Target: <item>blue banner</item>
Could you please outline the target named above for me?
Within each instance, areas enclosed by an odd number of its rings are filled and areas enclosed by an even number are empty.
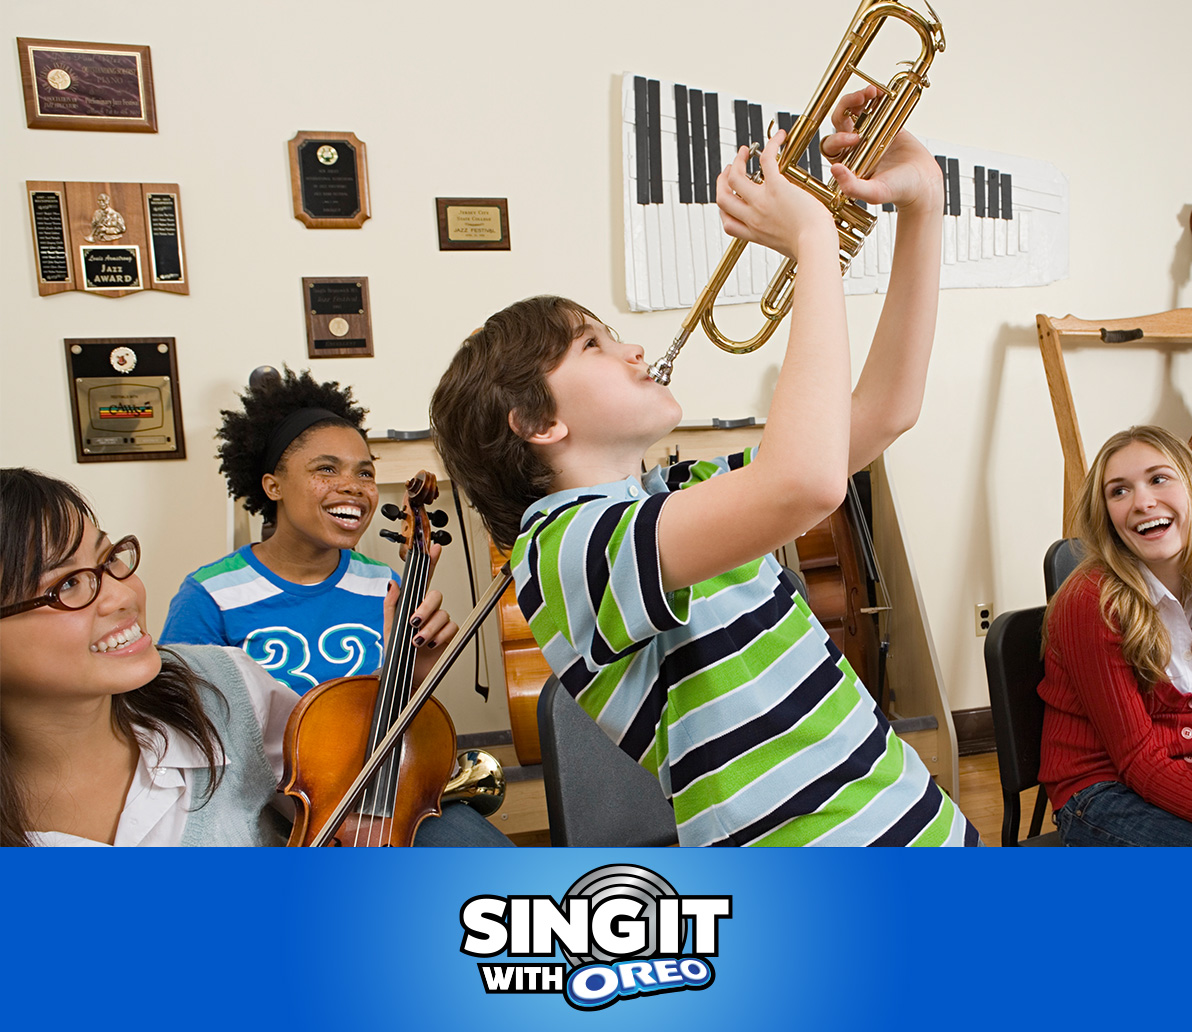
[[[435,850],[46,850],[4,850],[6,1024],[8,1028],[327,1029],[639,1029],[1011,1029],[1133,1026],[1158,1003],[1137,989],[1164,959],[1183,961],[1182,904],[1140,900],[1141,885],[1178,884],[1188,858],[1169,851],[979,850],[947,851],[607,849]],[[670,960],[650,963],[603,959],[600,950],[639,933],[670,943]],[[640,885],[663,885],[669,901],[645,920],[635,920]],[[543,940],[569,947],[542,954]]]

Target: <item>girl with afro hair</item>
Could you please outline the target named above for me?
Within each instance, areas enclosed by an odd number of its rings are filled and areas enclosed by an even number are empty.
[[[301,694],[328,679],[370,673],[382,665],[386,614],[394,612],[400,579],[391,568],[354,550],[379,504],[374,464],[362,426],[366,410],[354,404],[351,389],[284,368],[283,373],[257,377],[240,398],[242,409],[222,411],[218,452],[230,495],[274,527],[273,533],[187,575],[171,603],[161,638],[163,643],[239,645],[273,676]],[[509,845],[508,840],[465,804],[445,805],[443,818],[422,822],[416,845]],[[441,593],[431,589],[411,619],[415,653],[414,684],[420,683],[437,658],[436,648],[454,636],[458,627],[442,607]],[[436,561],[439,546],[431,545],[431,560]]]

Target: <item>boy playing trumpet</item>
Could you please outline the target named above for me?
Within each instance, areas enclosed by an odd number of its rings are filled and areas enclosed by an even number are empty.
[[[836,228],[826,208],[778,172],[776,158],[783,136],[776,133],[760,156],[765,182],[755,183],[746,174],[744,147],[718,180],[717,199],[727,233],[773,248],[798,261],[789,339],[760,448],[726,458],[680,464],[641,475],[643,452],[678,423],[682,412],[669,390],[649,377],[641,348],[622,340],[586,308],[561,298],[528,298],[494,315],[457,351],[432,400],[431,423],[451,479],[466,490],[498,545],[512,548],[518,601],[558,679],[623,749],[657,775],[675,810],[681,844],[977,844],[976,832],[898,737],[802,599],[789,589],[770,553],[818,523],[842,503],[848,475],[868,464],[918,418],[934,329],[940,258],[942,181],[935,159],[905,131],[891,144],[875,176],[863,182],[838,163],[831,170],[849,197],[899,206],[897,237],[888,295],[864,369],[851,396],[849,351]],[[871,96],[872,87],[841,99],[824,152],[838,155],[857,142],[851,115]]]

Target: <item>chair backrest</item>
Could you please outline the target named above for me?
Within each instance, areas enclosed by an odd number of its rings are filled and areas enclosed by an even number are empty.
[[[1002,786],[1007,791],[1018,793],[1037,785],[1044,705],[1036,690],[1043,677],[1044,665],[1040,654],[1045,606],[1001,613],[994,621],[986,638],[984,653]]]
[[[1078,538],[1063,538],[1052,543],[1045,554],[1044,561],[1044,575],[1046,596],[1049,601],[1058,589],[1083,558],[1083,550]]]
[[[555,846],[665,846],[677,844],[678,838],[673,811],[656,778],[615,745],[552,675],[544,686],[538,700],[538,722],[551,842]]]
[[[1044,704],[1036,690],[1044,675],[1044,664],[1040,654],[1045,606],[1005,612],[995,619],[987,635],[984,652],[1003,800],[1003,817],[1001,840],[1003,846],[1053,846],[1062,844],[1058,832],[1040,834],[1047,799],[1041,786],[1038,791],[1027,839],[1020,841],[1021,793],[1039,784],[1038,779],[1044,711]]]

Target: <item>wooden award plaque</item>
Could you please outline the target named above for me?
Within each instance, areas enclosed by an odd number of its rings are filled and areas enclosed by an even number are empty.
[[[48,295],[76,289],[106,297],[119,297],[149,289],[188,294],[179,186],[173,184],[100,183],[26,181],[39,294]]]

